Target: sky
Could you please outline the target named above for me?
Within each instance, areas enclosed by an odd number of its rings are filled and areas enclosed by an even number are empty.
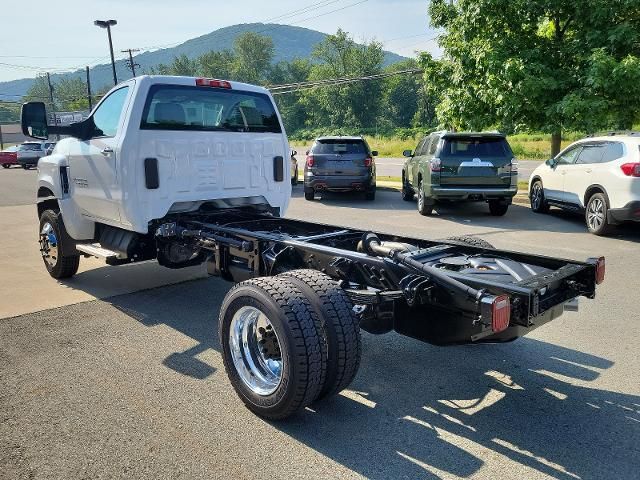
[[[4,18],[0,32],[0,81],[31,77],[41,72],[54,72],[71,70],[110,61],[106,32],[93,25],[94,19],[116,19],[119,23],[112,29],[114,48],[117,58],[125,57],[120,51],[127,48],[146,48],[154,46],[173,46],[222,27],[243,23],[263,22],[294,25],[333,34],[339,27],[349,32],[358,41],[374,39],[383,42],[385,49],[407,56],[414,56],[416,50],[436,52],[437,47],[433,32],[428,25],[427,0],[238,0],[232,1],[196,0],[59,0],[30,0],[24,3],[14,2],[16,8]]]

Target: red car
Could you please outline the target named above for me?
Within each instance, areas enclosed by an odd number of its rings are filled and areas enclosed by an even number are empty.
[[[13,146],[1,151],[0,152],[0,163],[3,168],[8,168],[14,165],[18,165],[17,156],[17,152],[18,146]]]

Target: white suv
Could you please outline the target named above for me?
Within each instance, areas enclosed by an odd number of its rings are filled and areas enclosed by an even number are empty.
[[[532,210],[537,213],[546,213],[551,205],[570,210],[583,212],[589,232],[598,235],[604,235],[615,225],[627,221],[640,222],[640,133],[633,133],[587,138],[574,143],[561,152],[553,159],[547,161],[534,170],[529,181],[529,197]]]

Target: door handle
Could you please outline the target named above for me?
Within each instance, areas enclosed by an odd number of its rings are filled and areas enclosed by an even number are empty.
[[[105,147],[105,148],[101,150],[101,152],[104,156],[108,156],[112,154],[113,153],[113,149],[109,147]]]
[[[592,171],[592,169],[588,169],[587,168],[586,173],[591,173]]]

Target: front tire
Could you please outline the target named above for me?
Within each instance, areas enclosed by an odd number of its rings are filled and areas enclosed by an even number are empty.
[[[361,358],[361,341],[358,317],[354,314],[352,301],[341,287],[326,274],[315,270],[302,269],[283,273],[278,276],[286,278],[297,286],[306,297],[321,320],[323,337],[327,345],[327,368],[326,379],[318,399],[325,398],[334,395],[348,387],[357,373]]]
[[[537,180],[533,184],[531,188],[530,195],[530,206],[532,211],[536,213],[548,213],[550,206],[546,201],[544,197],[544,192],[543,185],[541,181]]]
[[[10,168],[11,165],[9,164],[2,164],[2,167],[6,169]]]
[[[595,235],[602,236],[608,234],[611,230],[611,226],[608,222],[608,203],[604,194],[600,193],[596,193],[590,197],[585,210],[585,221],[589,232]]]
[[[259,416],[270,419],[283,419],[311,404],[321,392],[326,372],[326,355],[323,355],[322,334],[317,327],[318,318],[309,302],[295,284],[285,278],[266,277],[252,279],[235,285],[224,298],[219,317],[219,337],[226,372],[235,391],[248,408]]]
[[[419,213],[424,216],[430,216],[433,211],[433,205],[428,205],[426,196],[424,190],[423,185],[423,181],[420,179],[418,187],[418,193],[417,208]]]
[[[62,255],[63,248],[62,243],[66,237],[66,232],[62,218],[59,212],[52,210],[45,210],[40,217],[40,238],[39,236],[40,249],[45,266],[51,277],[58,279],[69,278],[77,273],[79,267],[80,255]]]
[[[25,164],[23,164],[22,167],[24,170],[28,170],[29,169],[29,165]]]
[[[296,168],[294,176],[291,181],[292,186],[294,186],[298,185],[298,169]]]
[[[403,171],[402,178],[402,187],[401,192],[402,200],[405,201],[410,202],[408,201],[413,201],[414,197],[414,193],[413,191],[406,181],[405,175]]]

